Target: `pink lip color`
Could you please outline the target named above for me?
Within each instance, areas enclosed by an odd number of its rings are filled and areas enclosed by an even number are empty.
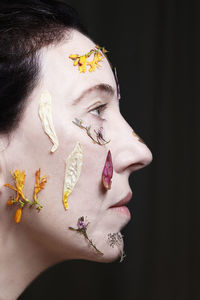
[[[132,193],[130,192],[129,192],[126,197],[121,200],[109,208],[117,212],[121,213],[125,215],[129,218],[131,218],[131,215],[129,209],[124,205],[126,204],[130,201],[132,197]]]
[[[128,207],[124,206],[118,206],[117,207],[113,207],[109,208],[112,209],[112,210],[117,212],[120,213],[124,214],[125,215],[129,218],[131,218],[131,215],[129,210]]]

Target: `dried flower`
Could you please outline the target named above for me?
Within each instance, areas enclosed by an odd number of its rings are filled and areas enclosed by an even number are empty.
[[[105,164],[102,175],[102,180],[104,188],[107,190],[111,189],[111,187],[112,181],[111,181],[113,174],[113,167],[111,154],[110,150],[109,150],[107,155]]]
[[[40,167],[35,173],[35,179],[34,196],[34,202],[38,204],[38,208],[36,208],[40,210],[42,208],[41,203],[40,205],[37,198],[37,194],[43,189],[44,189],[45,185],[47,181],[47,176],[44,176],[40,177]]]
[[[42,124],[43,129],[47,135],[50,139],[53,144],[53,146],[51,150],[52,154],[58,147],[59,143],[55,130],[53,122],[52,113],[52,103],[51,94],[46,90],[41,94],[39,108],[39,114]]]
[[[100,250],[99,251],[93,243],[92,240],[89,239],[87,233],[87,228],[89,224],[89,222],[86,222],[83,216],[78,219],[77,226],[78,228],[69,227],[69,229],[77,232],[83,235],[89,243],[96,251],[98,254],[103,255],[103,254]]]
[[[63,195],[63,204],[65,209],[67,210],[68,208],[68,198],[71,193],[73,190],[79,178],[81,171],[83,158],[83,154],[82,145],[79,143],[81,142],[77,142],[73,150],[67,158],[66,161],[65,178],[64,182]]]
[[[41,189],[43,189],[45,184],[47,181],[46,175],[40,178],[40,168],[35,174],[35,184],[34,195],[34,199],[35,200],[31,201],[24,196],[23,191],[25,180],[25,175],[26,177],[25,171],[22,172],[18,170],[15,170],[13,174],[11,173],[13,177],[15,180],[15,187],[9,184],[5,184],[3,185],[13,190],[17,193],[16,197],[12,199],[7,201],[7,206],[10,206],[16,204],[20,206],[16,211],[14,218],[15,222],[18,223],[20,222],[22,214],[22,210],[24,206],[28,204],[32,206],[36,206],[36,209],[40,210],[42,207],[40,203],[38,202],[37,195]]]
[[[74,60],[74,64],[72,65],[76,66],[78,65],[79,72],[81,73],[85,73],[87,70],[87,66],[90,66],[89,71],[90,72],[97,70],[95,69],[101,66],[98,63],[105,57],[101,54],[104,54],[108,51],[103,47],[95,46],[95,48],[90,50],[89,52],[84,55],[72,54],[68,57],[73,60]],[[92,61],[88,61],[87,59],[93,54],[94,54],[94,57]]]
[[[122,246],[123,238],[122,234],[119,232],[115,233],[111,233],[113,234],[109,233],[108,236],[108,240],[109,244],[113,249],[115,245],[116,246],[119,248]],[[120,249],[121,256],[120,258],[120,262],[122,262],[126,256],[123,250]]]
[[[108,144],[110,141],[111,140],[107,141],[103,138],[103,132],[102,134],[103,128],[102,126],[101,128],[97,130],[99,131],[94,130],[95,136],[96,134],[96,139],[93,137],[90,130],[91,130],[91,125],[89,126],[85,126],[83,125],[83,121],[79,119],[75,118],[75,121],[72,121],[73,123],[82,129],[84,129],[89,137],[92,139],[93,143],[97,144],[101,146]]]
[[[22,207],[21,207],[17,209],[14,217],[14,221],[17,223],[19,223],[21,219],[22,215]]]

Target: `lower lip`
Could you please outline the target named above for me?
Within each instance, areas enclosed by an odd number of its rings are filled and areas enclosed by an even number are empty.
[[[131,218],[131,215],[129,210],[128,207],[124,206],[120,206],[118,207],[111,207],[110,209],[123,214],[127,216],[129,218]]]

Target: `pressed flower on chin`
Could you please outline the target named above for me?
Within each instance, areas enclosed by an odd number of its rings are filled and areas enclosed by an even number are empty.
[[[40,178],[40,168],[35,174],[35,180],[34,197],[33,201],[31,201],[24,196],[23,190],[25,182],[25,175],[26,177],[25,171],[15,170],[14,173],[10,172],[15,180],[15,187],[7,183],[3,185],[13,190],[17,193],[15,198],[12,199],[7,201],[7,206],[11,206],[15,204],[19,206],[19,207],[16,211],[14,218],[15,222],[18,223],[20,222],[22,215],[23,208],[27,205],[34,206],[39,210],[42,208],[41,204],[38,202],[37,195],[41,189],[43,189],[46,182],[47,182],[47,178],[48,177],[44,176]]]
[[[101,251],[97,249],[97,248],[93,243],[91,239],[90,240],[87,234],[87,228],[89,224],[90,223],[86,221],[83,216],[78,219],[77,226],[78,228],[69,227],[69,229],[77,232],[80,234],[82,234],[89,243],[96,251],[98,254],[103,255],[104,255]]]

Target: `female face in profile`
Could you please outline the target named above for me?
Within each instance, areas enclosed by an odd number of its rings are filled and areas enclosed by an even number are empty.
[[[74,259],[83,259],[102,262],[110,262],[123,256],[123,241],[120,231],[130,220],[131,216],[126,204],[131,200],[132,194],[128,181],[130,174],[150,163],[152,158],[151,152],[133,131],[122,116],[119,109],[119,94],[117,82],[103,49],[98,48],[92,40],[75,29],[68,30],[64,39],[62,34],[55,43],[51,42],[50,27],[46,31],[50,36],[47,44],[36,49],[38,76],[36,83],[29,93],[24,93],[24,102],[20,119],[13,130],[3,130],[0,136],[0,176],[1,190],[0,213],[0,266],[1,270],[0,281],[0,294],[6,299],[14,298],[43,270],[60,261]],[[42,7],[37,22],[32,22],[36,14],[34,7],[34,14],[30,8],[24,9],[25,2],[21,0],[24,10],[20,11],[16,5],[15,21],[18,22],[17,15],[23,12],[29,14],[30,24],[34,26],[45,12],[46,1],[37,1]],[[9,76],[23,79],[25,83],[29,78],[21,72],[10,71]],[[1,84],[0,94],[3,101],[12,93],[7,89],[6,94]],[[22,86],[12,85],[12,81],[5,77],[5,87],[10,84],[16,88],[16,94]],[[0,26],[4,26],[8,13],[0,15]],[[48,1],[53,8],[47,8],[46,18],[50,16],[48,9],[54,10],[55,1]],[[8,51],[1,43],[0,51],[6,56]],[[66,23],[58,26],[65,33]],[[5,61],[5,65],[11,60],[14,51]],[[60,7],[60,15],[66,8]],[[33,71],[30,66],[29,74]],[[8,30],[5,30],[6,39]],[[37,35],[34,40],[37,44]],[[16,40],[11,41],[17,45]],[[19,65],[19,70],[24,65]],[[63,22],[62,16],[59,22]],[[51,22],[56,20],[52,17]],[[15,36],[17,31],[13,30]]]
[[[130,201],[132,193],[128,181],[129,175],[151,162],[151,154],[147,146],[138,139],[120,113],[116,81],[109,63],[105,55],[99,63],[100,67],[91,72],[81,72],[70,57],[73,53],[84,54],[95,48],[95,44],[88,38],[76,30],[72,30],[68,41],[53,47],[43,48],[40,54],[41,74],[39,82],[31,94],[18,127],[14,132],[4,153],[3,168],[4,181],[10,184],[14,182],[10,172],[16,170],[25,171],[26,176],[22,194],[27,200],[32,198],[36,170],[40,169],[42,175],[47,177],[38,197],[43,208],[39,211],[33,207],[29,209],[27,204],[22,207],[22,214],[20,222],[16,225],[10,217],[19,203],[14,203],[5,213],[13,239],[22,252],[28,252],[33,258],[32,263],[36,264],[45,256],[45,263],[49,264],[66,259],[85,259],[106,262],[112,261],[119,257],[123,251],[123,243],[119,233],[131,218],[129,210],[125,205]],[[103,183],[102,173],[108,159],[108,152],[113,169],[111,189],[107,189]],[[2,198],[15,197],[17,192],[5,187],[2,191]],[[45,97],[51,99],[51,127],[48,123],[48,106],[45,111]],[[48,131],[53,125],[56,142],[55,151],[51,152],[53,139]],[[70,230],[70,228],[81,229],[80,225],[86,230],[88,239],[79,230]],[[119,239],[116,245],[112,245],[111,237]],[[71,191],[65,198],[65,204],[62,200],[67,189]],[[70,168],[75,173],[70,175]]]

